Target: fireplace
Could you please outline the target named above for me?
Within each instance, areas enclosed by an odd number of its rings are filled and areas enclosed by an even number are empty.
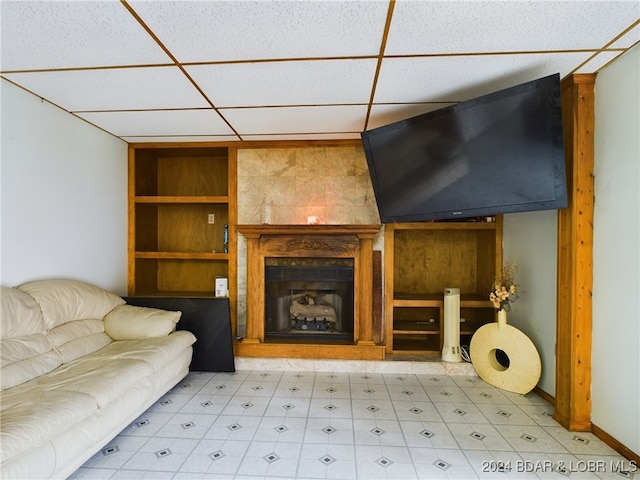
[[[276,341],[289,341],[297,343],[353,343],[354,323],[354,263],[352,259],[284,258],[266,258],[265,263],[265,342]]]
[[[236,230],[247,239],[247,303],[246,336],[234,347],[237,356],[259,357],[359,359],[384,360],[385,346],[374,342],[374,338],[381,338],[381,325],[373,325],[373,240],[381,225],[238,225]]]

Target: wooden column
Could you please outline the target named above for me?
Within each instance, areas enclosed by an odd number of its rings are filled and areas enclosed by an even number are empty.
[[[359,253],[359,265],[357,269],[359,280],[356,285],[359,291],[355,291],[355,296],[358,303],[356,313],[358,317],[357,326],[358,324],[357,341],[357,345],[374,345],[373,336],[373,257],[373,235],[358,234],[360,244]]]
[[[247,292],[264,292],[265,284],[264,273],[264,258],[260,253],[259,242],[260,244],[260,234],[255,232],[247,233],[243,231],[243,235],[247,238]],[[252,296],[251,301],[247,301],[246,322],[246,336],[242,341],[248,343],[261,343],[264,339],[264,295]]]
[[[593,178],[594,156],[593,134],[594,126],[594,93],[595,75],[574,75],[562,80],[562,103],[568,191],[568,208],[559,211],[558,216],[557,330],[556,359],[556,404],[553,418],[569,430],[588,431],[591,427],[590,417],[591,411],[591,362],[592,328],[593,226],[594,183]]]

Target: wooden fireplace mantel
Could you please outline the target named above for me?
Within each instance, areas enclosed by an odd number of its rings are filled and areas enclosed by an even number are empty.
[[[240,356],[302,358],[365,359],[384,359],[384,346],[374,344],[373,317],[373,239],[382,225],[238,225],[236,230],[247,239],[247,313],[246,336],[241,343],[236,344],[236,354]],[[354,263],[354,345],[300,344],[265,342],[265,259],[272,257],[331,258],[352,258]]]
[[[382,225],[372,225],[368,224],[364,225],[305,225],[301,224],[291,225],[271,225],[265,224],[261,225],[255,224],[237,225],[237,231],[247,238],[259,237],[263,235],[356,235],[361,238],[373,238],[379,231]]]

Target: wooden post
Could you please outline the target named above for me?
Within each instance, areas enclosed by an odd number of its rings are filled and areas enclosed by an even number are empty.
[[[356,313],[358,316],[358,345],[374,345],[373,338],[373,327],[372,329],[373,316],[373,235],[359,234],[359,266],[357,272],[360,279],[357,286],[359,292],[356,292],[356,299],[359,304]]]
[[[246,343],[260,343],[264,341],[264,277],[263,273],[264,269],[264,257],[261,256],[259,244],[261,235],[258,233],[244,234],[247,239],[247,292],[261,292],[261,294],[254,296],[250,302],[247,302],[246,319],[246,336],[242,341]]]
[[[591,358],[592,328],[593,226],[594,183],[593,178],[594,156],[593,134],[594,124],[594,93],[595,75],[572,75],[562,81],[562,102],[568,193],[568,208],[560,210],[558,214],[557,330],[556,359],[556,404],[553,418],[569,430],[590,431],[591,397]]]

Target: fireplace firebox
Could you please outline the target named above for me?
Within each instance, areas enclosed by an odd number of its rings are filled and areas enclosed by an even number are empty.
[[[267,258],[265,264],[265,341],[292,341],[296,343],[354,343],[354,259],[284,258]]]

